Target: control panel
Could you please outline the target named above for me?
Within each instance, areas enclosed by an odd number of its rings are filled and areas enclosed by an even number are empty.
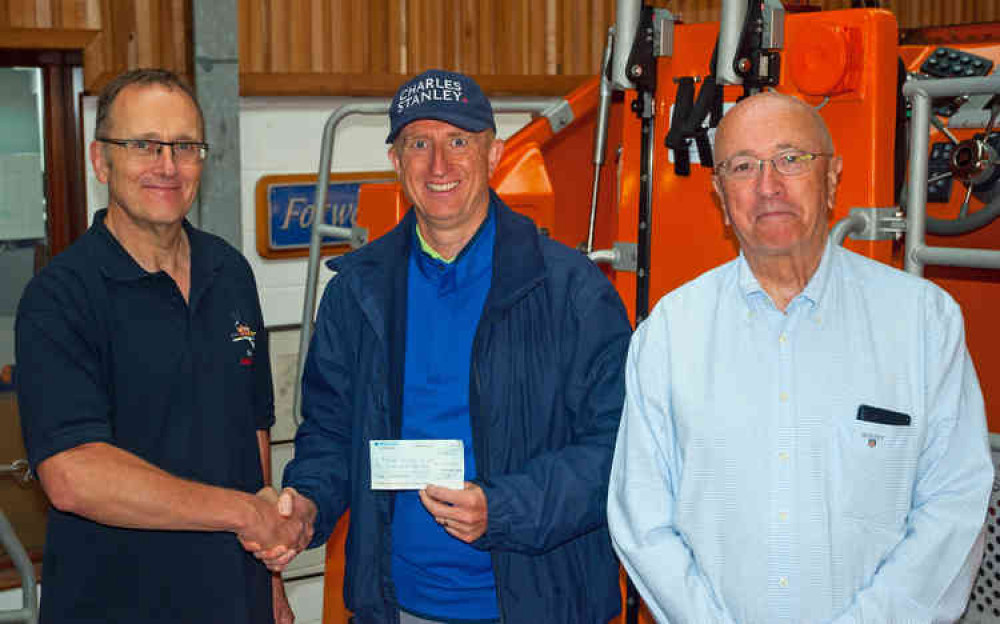
[[[950,142],[933,143],[928,163],[928,179],[927,202],[948,203],[950,199],[953,182],[952,175],[941,175],[950,172],[950,161],[954,145]]]
[[[931,53],[921,66],[920,71],[930,76],[940,78],[988,76],[994,64],[990,59],[964,51],[945,47],[940,47]]]
[[[953,175],[943,175],[951,172],[951,159],[955,145],[947,141],[933,144],[929,155],[928,166],[928,179],[927,202],[946,203],[950,201],[953,182]],[[1000,174],[998,169],[991,177],[974,186],[974,191],[978,197],[983,193],[991,190]],[[993,132],[987,140],[988,145],[1000,153],[1000,132]]]

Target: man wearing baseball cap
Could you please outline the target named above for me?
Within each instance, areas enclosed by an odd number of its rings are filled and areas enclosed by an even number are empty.
[[[350,507],[345,598],[358,623],[475,622],[605,624],[619,611],[618,570],[606,526],[605,500],[613,446],[623,401],[623,369],[630,332],[625,310],[606,277],[581,254],[539,234],[532,221],[511,211],[488,185],[503,152],[489,101],[469,76],[431,69],[401,86],[390,108],[389,157],[412,207],[395,229],[361,249],[328,263],[336,272],[323,297],[303,379],[303,422],[296,437],[296,457],[285,469],[283,503],[314,522],[313,546],[324,543],[338,518]],[[419,484],[384,488],[386,462]],[[460,477],[448,487],[421,484],[438,482],[449,461],[456,463]],[[286,557],[262,553],[273,567],[281,567]],[[386,460],[385,447],[398,454]]]

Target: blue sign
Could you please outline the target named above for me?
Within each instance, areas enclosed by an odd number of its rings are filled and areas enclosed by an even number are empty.
[[[308,248],[312,225],[316,215],[315,204],[316,185],[308,183],[279,183],[267,185],[269,248],[276,250],[299,249]],[[330,183],[326,199],[325,223],[351,229],[356,223],[358,193],[362,181],[349,183]],[[346,244],[349,239],[329,236],[324,236],[322,244]]]

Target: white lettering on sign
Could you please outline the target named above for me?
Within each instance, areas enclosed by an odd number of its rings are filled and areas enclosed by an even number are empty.
[[[315,205],[307,204],[304,198],[298,197],[290,201],[280,228],[287,231],[293,220],[297,221],[299,228],[311,228],[315,215]],[[329,211],[332,215],[332,225],[340,227],[353,227],[357,206],[353,203],[329,204]]]

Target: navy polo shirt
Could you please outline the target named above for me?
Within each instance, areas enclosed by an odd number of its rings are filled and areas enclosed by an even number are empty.
[[[273,424],[273,399],[267,340],[252,272],[244,257],[221,239],[184,224],[191,246],[191,289],[188,303],[166,272],[148,273],[137,264],[105,227],[102,210],[89,230],[30,282],[20,302],[16,324],[17,393],[29,462],[35,467],[52,455],[88,442],[107,442],[128,451],[177,476],[253,493],[263,485],[256,432]],[[134,530],[111,527],[53,509],[50,513],[44,558],[41,623],[272,623],[269,572],[244,550],[232,533]]]

